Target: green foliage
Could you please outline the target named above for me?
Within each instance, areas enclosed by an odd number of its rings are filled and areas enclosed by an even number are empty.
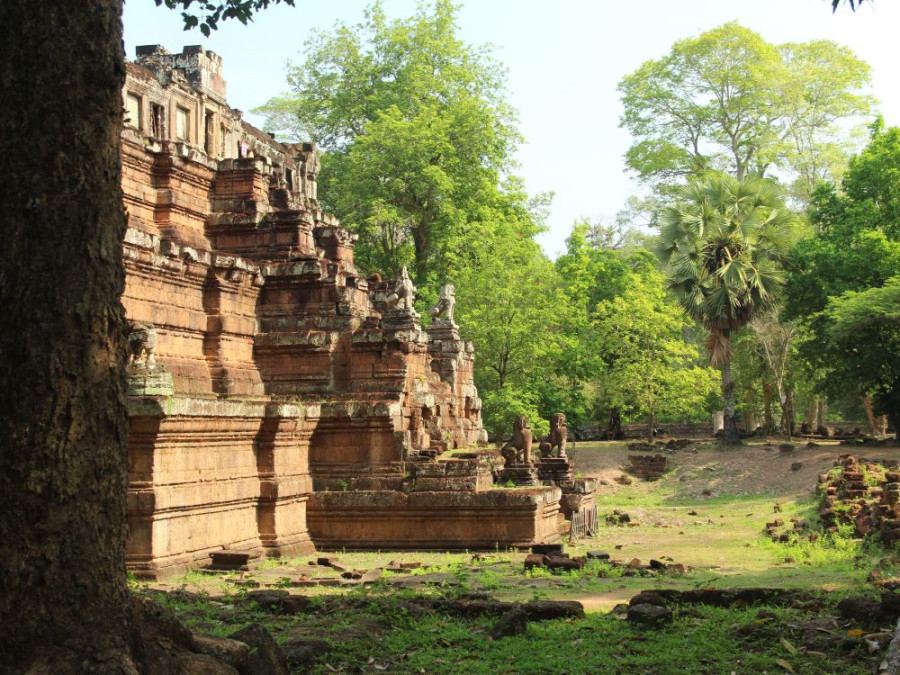
[[[688,417],[698,412],[706,412],[705,403],[714,391],[718,377],[713,369],[698,365],[699,355],[697,348],[683,339],[686,329],[683,312],[665,295],[662,275],[654,269],[643,275],[632,274],[629,285],[620,296],[601,302],[594,313],[594,337],[606,367],[598,381],[599,397],[608,408],[618,409],[624,417],[645,418],[651,427],[662,417],[677,418]]]
[[[754,315],[773,306],[783,284],[782,267],[799,231],[799,219],[787,208],[777,187],[769,181],[751,177],[741,181],[724,174],[712,174],[691,182],[677,193],[677,202],[663,209],[660,216],[661,232],[658,247],[659,256],[668,266],[668,285],[688,315],[721,340],[719,345],[713,344],[714,363],[721,360],[727,347],[727,339],[722,343],[721,334],[742,328]]]
[[[731,333],[741,329],[756,316],[773,307],[784,283],[782,268],[799,232],[800,220],[785,205],[780,190],[770,181],[754,177],[738,180],[726,174],[712,173],[694,180],[676,192],[677,201],[662,210],[659,218],[661,229],[657,251],[667,268],[667,285],[687,314],[709,332],[707,345],[713,365],[722,364],[722,391],[725,402],[725,431],[729,441],[736,440],[737,433],[734,418],[734,393],[730,375]]]
[[[457,7],[447,0],[437,0],[432,4],[421,4],[413,17],[389,22],[379,1],[368,8],[362,22],[354,26],[339,24],[331,33],[316,33],[306,45],[304,64],[289,67],[288,79],[292,92],[256,110],[268,117],[267,128],[300,132],[320,145],[326,154],[321,175],[324,206],[339,214],[344,225],[360,234],[356,257],[362,268],[393,275],[404,265],[410,265],[415,282],[425,294],[436,294],[437,287],[463,265],[477,264],[478,241],[492,238],[494,229],[515,226],[519,235],[530,239],[539,229],[538,219],[516,181],[506,182],[518,136],[512,110],[504,99],[504,69],[491,57],[489,48],[469,46],[457,37]]]
[[[561,288],[557,307],[553,313],[556,331],[548,356],[553,365],[554,377],[545,379],[541,392],[542,409],[548,414],[559,411],[566,412],[568,424],[577,425],[586,420],[596,402],[595,381],[603,366],[592,321],[599,303],[622,294],[628,285],[631,272],[626,252],[604,248],[602,239],[591,236],[597,232],[585,221],[575,222],[567,243],[567,251],[557,259],[555,266]]]
[[[870,80],[870,68],[848,49],[828,41],[771,45],[756,33],[733,22],[694,37],[676,42],[667,56],[647,62],[619,83],[624,109],[621,124],[637,139],[626,154],[627,165],[643,179],[658,185],[710,170],[728,171],[740,179],[748,175],[764,176],[776,171],[795,179],[795,195],[805,201],[818,181],[841,175],[850,139],[835,123],[867,114],[872,101],[861,93]]]
[[[477,346],[475,382],[484,401],[483,420],[488,431],[499,437],[508,437],[516,415],[527,415],[535,434],[548,432],[549,427],[539,413],[539,384],[549,376],[550,365],[547,355],[556,339],[555,332],[558,328],[559,284],[553,267],[531,238],[518,236],[517,228],[510,228],[505,232],[498,231],[494,239],[478,240],[477,263],[458,267],[451,278],[456,285],[459,301],[456,314],[463,337],[474,341]]]
[[[203,35],[209,37],[212,31],[217,29],[219,21],[231,19],[236,19],[245,25],[252,19],[254,13],[271,5],[284,4],[293,7],[295,0],[224,0],[224,2],[209,2],[205,0],[154,0],[157,6],[163,5],[170,9],[184,8],[182,15],[185,30],[198,27]],[[201,13],[196,14],[188,10],[196,3]]]
[[[880,120],[872,126],[872,140],[862,153],[852,160],[840,191],[833,186],[823,186],[816,193],[809,214],[816,233],[804,239],[797,245],[791,266],[784,315],[799,320],[805,335],[799,350],[821,386],[830,396],[837,397],[848,393],[875,394],[876,412],[891,414],[899,422],[900,409],[897,353],[898,333],[895,304],[897,296],[895,277],[900,264],[900,128],[885,129]]]
[[[900,421],[900,277],[892,277],[886,281],[884,287],[875,287],[862,291],[848,291],[838,297],[831,297],[825,312],[827,318],[826,333],[831,347],[843,356],[844,368],[849,369],[862,389],[874,394],[873,401],[876,411],[888,414],[896,428]]]

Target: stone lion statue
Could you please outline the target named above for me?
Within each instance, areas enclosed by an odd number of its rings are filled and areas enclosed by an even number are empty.
[[[444,314],[446,323],[453,324],[454,320],[453,316],[455,303],[455,287],[451,284],[444,284],[440,290],[440,298],[437,304],[436,304],[428,310],[429,316],[433,319],[433,323],[438,322],[440,315]]]
[[[409,276],[406,266],[404,266],[395,284],[392,293],[385,299],[391,309],[399,309],[413,312],[416,293],[416,289]]]
[[[529,425],[527,417],[521,415],[516,417],[513,427],[513,435],[509,441],[501,448],[501,454],[507,465],[514,462],[529,464],[531,463],[531,451],[533,440],[533,435]]]
[[[556,456],[562,458],[566,457],[565,449],[567,438],[567,431],[565,415],[562,413],[554,413],[550,419],[550,434],[543,441],[540,445],[541,457],[551,457]],[[554,456],[554,447],[557,451]]]
[[[155,326],[151,323],[144,323],[131,321],[128,325],[129,365],[142,365],[151,370],[156,367],[155,350],[157,338],[157,332]]]

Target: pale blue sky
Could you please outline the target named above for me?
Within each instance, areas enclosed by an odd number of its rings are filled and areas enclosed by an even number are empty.
[[[579,217],[612,219],[627,198],[640,188],[625,172],[622,156],[631,142],[628,133],[618,127],[621,106],[616,86],[621,79],[645,61],[663,56],[676,40],[698,34],[734,19],[773,43],[828,39],[848,46],[873,67],[873,92],[889,125],[900,125],[900,29],[900,1],[878,0],[853,14],[846,6],[832,16],[828,0],[471,0],[460,9],[460,37],[471,44],[492,43],[496,48],[495,56],[507,66],[509,99],[519,113],[519,128],[526,141],[519,151],[520,170],[530,192],[555,191],[548,232],[539,239],[551,257],[562,251],[573,221]],[[290,59],[300,63],[303,44],[312,29],[330,29],[338,19],[356,24],[367,2],[360,0],[296,0],[296,8],[278,6],[259,13],[249,26],[227,21],[208,39],[197,31],[183,32],[179,13],[156,7],[153,0],[126,0],[124,18],[126,53],[132,59],[136,45],[161,44],[173,52],[188,44],[201,44],[223,57],[230,105],[246,112],[285,90],[284,63]],[[390,16],[407,16],[414,12],[415,0],[386,0],[385,8]],[[261,122],[246,114],[251,124]]]

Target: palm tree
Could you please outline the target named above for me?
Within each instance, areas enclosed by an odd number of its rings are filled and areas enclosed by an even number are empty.
[[[734,385],[731,378],[731,334],[743,327],[756,315],[772,307],[783,285],[782,266],[796,238],[800,221],[796,214],[787,209],[779,189],[770,181],[755,176],[739,180],[727,174],[711,173],[695,179],[676,193],[676,202],[660,211],[661,232],[656,252],[667,266],[667,285],[687,313],[709,332],[706,344],[713,365],[721,367],[724,410],[724,441],[730,444],[739,443],[739,437],[735,417]]]

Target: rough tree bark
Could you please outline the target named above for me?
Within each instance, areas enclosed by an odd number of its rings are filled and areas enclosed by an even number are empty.
[[[722,442],[727,445],[737,445],[741,442],[736,420],[734,383],[731,374],[731,359],[729,357],[722,360],[722,376],[721,381],[724,404],[724,422]]]
[[[12,672],[34,666],[49,672],[135,672],[128,654],[129,605],[124,572],[126,473],[126,437],[124,317],[119,298],[125,280],[120,255],[125,222],[120,191],[119,141],[124,73],[120,0],[36,3],[29,0],[6,0],[0,25],[0,220],[3,241],[0,258],[0,450],[0,662]]]
[[[795,416],[793,390],[791,386],[785,386],[781,401],[781,410],[780,429],[782,434],[791,437],[794,435],[795,423]]]
[[[610,411],[608,423],[605,432],[605,436],[606,440],[619,440],[625,437],[622,431],[621,417],[619,409],[613,407]]]

